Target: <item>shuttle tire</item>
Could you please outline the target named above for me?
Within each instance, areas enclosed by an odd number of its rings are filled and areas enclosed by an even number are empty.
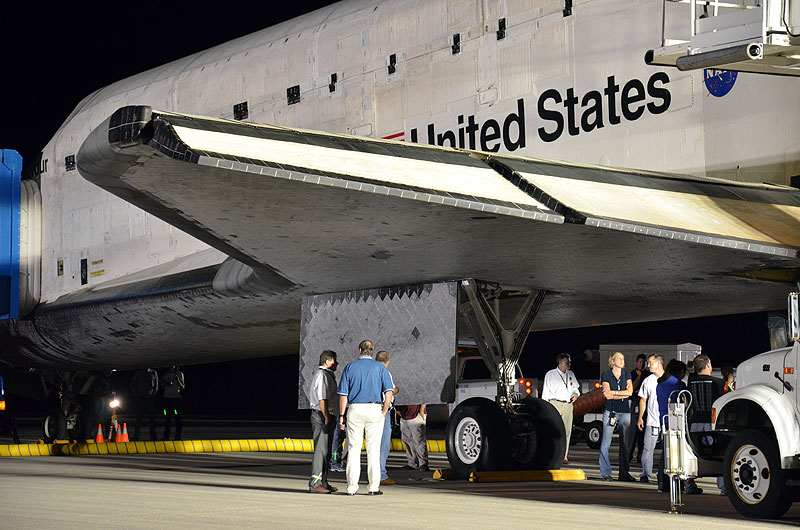
[[[777,445],[762,432],[754,430],[747,430],[738,434],[729,444],[725,453],[724,466],[724,479],[727,496],[736,510],[746,517],[759,518],[779,518],[790,508],[791,501],[786,494],[782,469]]]
[[[461,478],[468,478],[471,473],[477,471],[492,471],[505,469],[509,466],[511,449],[511,430],[504,412],[497,404],[484,398],[471,398],[459,404],[451,415],[446,428],[446,451],[452,471]]]
[[[555,407],[548,402],[538,398],[525,398],[526,409],[531,418],[531,422],[536,435],[536,447],[532,458],[525,466],[530,469],[545,470],[556,470],[562,467],[567,447],[565,427],[562,419]]]

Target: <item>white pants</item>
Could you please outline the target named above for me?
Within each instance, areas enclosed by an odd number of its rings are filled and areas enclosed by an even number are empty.
[[[366,431],[367,470],[369,491],[378,491],[380,483],[380,448],[385,418],[382,413],[382,404],[370,404],[354,403],[347,406],[347,436],[348,454],[346,472],[348,494],[355,494],[359,488],[358,483],[361,471],[361,448]]]

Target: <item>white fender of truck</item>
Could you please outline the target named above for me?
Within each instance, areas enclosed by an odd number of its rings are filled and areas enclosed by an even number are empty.
[[[715,401],[716,418],[721,417],[721,411],[729,404],[736,401],[752,401],[761,407],[767,415],[775,430],[783,468],[800,468],[800,426],[794,405],[785,394],[781,394],[766,385],[752,385],[745,388],[735,390],[725,394]],[[716,428],[716,422],[712,427]]]

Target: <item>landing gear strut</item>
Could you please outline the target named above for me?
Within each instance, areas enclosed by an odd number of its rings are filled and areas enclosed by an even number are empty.
[[[447,426],[447,454],[451,467],[458,476],[467,477],[471,471],[510,469],[560,469],[566,450],[566,436],[560,416],[553,406],[538,398],[524,397],[514,392],[515,368],[536,315],[545,297],[544,291],[515,292],[526,297],[510,328],[506,329],[500,322],[500,297],[506,289],[496,285],[480,284],[474,280],[463,280],[460,285],[467,300],[459,306],[459,311],[468,325],[483,359],[497,383],[497,397],[494,403],[484,398],[475,398],[464,401],[455,408]],[[488,302],[487,295],[493,299],[494,307]]]

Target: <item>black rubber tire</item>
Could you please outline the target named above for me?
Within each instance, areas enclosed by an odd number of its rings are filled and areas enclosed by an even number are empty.
[[[533,457],[526,467],[530,469],[545,470],[556,470],[562,467],[566,451],[566,434],[563,420],[553,405],[541,399],[529,397],[525,399],[526,410],[530,416],[536,435],[536,447]]]
[[[577,426],[573,425],[573,427],[570,439],[570,446],[576,445],[581,441],[585,434],[584,430],[581,426]]]
[[[727,445],[724,461],[724,479],[727,496],[736,510],[746,517],[766,519],[780,517],[791,507],[791,501],[785,491],[784,480],[777,444],[763,433],[755,430],[748,430],[740,433]],[[746,446],[752,446],[749,451],[741,449]],[[766,486],[766,490],[761,493],[757,490]],[[744,457],[751,457],[745,462]],[[734,460],[738,453],[738,460]]]
[[[484,398],[471,398],[459,404],[450,416],[446,430],[446,450],[451,469],[459,478],[468,478],[471,473],[477,471],[491,471],[508,469],[510,463],[511,443],[511,430],[504,412],[496,403]],[[469,452],[472,456],[463,459],[464,454]]]
[[[52,443],[59,436],[60,422],[58,415],[61,411],[51,411],[44,417],[42,425],[43,441],[46,443]]]
[[[598,450],[602,443],[603,426],[601,421],[595,420],[589,424],[585,432],[585,440],[589,448],[594,450]]]

